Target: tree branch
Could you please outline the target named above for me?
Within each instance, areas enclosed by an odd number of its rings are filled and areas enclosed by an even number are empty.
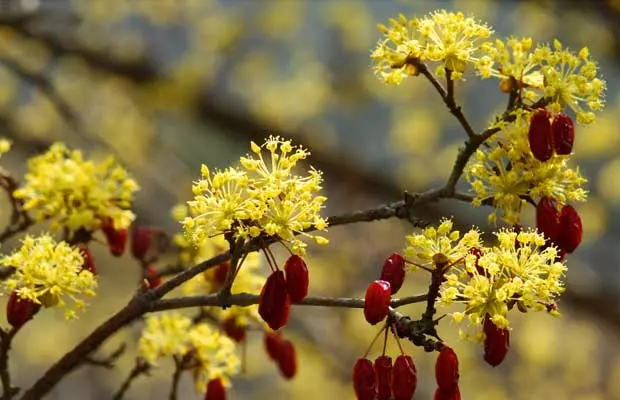
[[[137,359],[135,364],[129,374],[113,397],[113,400],[122,400],[125,394],[129,389],[132,383],[140,376],[147,374],[150,370],[150,365],[142,359]]]

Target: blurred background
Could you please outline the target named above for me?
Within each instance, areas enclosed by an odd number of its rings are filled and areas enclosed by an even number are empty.
[[[620,51],[620,1],[507,1],[473,0],[435,1],[347,0],[0,0],[0,135],[12,140],[15,148],[1,159],[4,167],[20,178],[25,170],[25,160],[59,139],[96,157],[112,153],[134,174],[141,186],[135,209],[140,222],[162,226],[173,235],[180,227],[170,216],[170,207],[189,198],[191,181],[199,176],[199,165],[225,167],[249,150],[249,140],[260,142],[269,134],[279,134],[311,148],[310,163],[325,173],[328,204],[325,216],[399,199],[404,189],[412,192],[436,187],[445,180],[465,135],[426,80],[409,79],[400,87],[386,86],[371,73],[369,52],[380,36],[374,27],[399,13],[421,15],[440,8],[472,14],[493,26],[498,36],[526,35],[545,42],[557,37],[573,50],[588,45],[608,84],[608,105],[596,123],[586,129],[578,126],[574,159],[589,180],[590,200],[577,206],[584,224],[584,244],[569,258],[568,289],[560,304],[563,318],[515,313],[510,352],[503,365],[493,369],[483,362],[481,345],[457,342],[456,326],[447,321],[440,326],[440,335],[454,345],[461,360],[461,393],[466,400],[541,399],[620,399],[620,207],[620,137],[615,119],[620,111],[617,74]],[[378,328],[367,325],[360,310],[295,307],[284,334],[296,343],[300,371],[294,380],[285,382],[264,353],[261,334],[249,335],[246,373],[234,379],[230,399],[352,399],[351,370],[354,360],[365,352]],[[58,358],[131,297],[141,270],[129,257],[114,260],[103,247],[95,250],[100,272],[100,294],[78,321],[66,322],[61,315],[47,310],[26,326],[14,342],[11,362],[15,383],[25,388]],[[378,277],[383,259],[404,247],[404,235],[413,230],[406,222],[393,220],[329,229],[330,246],[310,249],[311,294],[362,297],[368,283]],[[84,367],[60,383],[49,399],[109,399],[132,367],[140,322],[109,340],[101,355],[126,342],[130,348],[113,369]],[[505,103],[494,82],[481,82],[472,77],[457,86],[457,97],[476,129],[480,130]],[[449,200],[419,208],[419,217],[431,222],[452,214],[460,227],[476,225],[487,232],[486,211]],[[126,399],[165,399],[169,390],[172,363],[165,363],[148,378],[138,378]],[[404,343],[417,364],[419,385],[416,400],[433,398],[435,357]],[[404,295],[424,292],[427,276],[412,274],[401,291]],[[180,399],[199,399],[188,375],[183,378]],[[422,311],[421,304],[401,308],[416,319]],[[534,210],[527,210],[522,223],[531,226]],[[390,343],[390,354],[397,356],[396,343]],[[380,350],[378,344],[369,355],[376,358]]]

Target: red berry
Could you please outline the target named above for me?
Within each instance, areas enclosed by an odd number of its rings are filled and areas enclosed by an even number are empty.
[[[7,314],[7,320],[11,326],[12,326],[16,329],[20,328],[38,312],[40,305],[28,299],[23,299],[14,291],[12,291],[8,299],[6,312]]]
[[[567,253],[571,253],[580,245],[582,238],[582,222],[576,210],[571,205],[565,205],[562,209],[559,216],[559,228],[556,243],[560,249],[564,250]]]
[[[219,379],[213,379],[208,382],[205,396],[204,400],[226,400],[226,391],[222,381],[218,378]]]
[[[230,261],[227,261],[223,263],[218,265],[215,269],[214,279],[216,287],[219,289],[226,281],[228,273],[230,266]]]
[[[132,231],[131,246],[131,252],[133,257],[139,260],[143,259],[150,247],[152,234],[151,230],[148,226],[139,225],[133,227]]]
[[[358,400],[375,400],[376,392],[376,377],[373,363],[369,360],[365,358],[359,358],[356,362],[353,369],[353,383],[356,396]]]
[[[487,314],[485,318],[483,329],[485,334],[484,347],[484,360],[493,367],[495,367],[502,363],[509,350],[509,330],[498,328],[491,320],[490,316]]]
[[[460,391],[458,386],[455,386],[453,389],[449,390],[445,390],[441,388],[438,387],[435,392],[434,396],[434,400],[461,400],[461,398]]]
[[[411,400],[415,392],[417,385],[417,375],[415,366],[411,357],[405,355],[401,355],[396,358],[393,366],[392,383],[392,392],[394,400]]]
[[[279,356],[276,360],[280,371],[283,376],[287,379],[292,379],[296,374],[297,369],[297,365],[296,354],[294,346],[292,342],[288,340],[283,340],[281,344],[280,350],[278,354]]]
[[[371,325],[375,325],[383,320],[388,315],[391,298],[391,287],[388,282],[381,280],[376,280],[369,285],[366,291],[364,309],[364,315],[366,319]]]
[[[452,391],[458,384],[459,375],[458,368],[458,359],[456,354],[453,349],[447,346],[444,346],[439,353],[439,355],[436,361],[435,372],[436,381],[439,387],[440,388],[446,391]]]
[[[286,275],[287,290],[291,301],[298,302],[302,300],[307,296],[309,283],[309,278],[307,266],[301,257],[297,255],[291,255],[285,263],[284,268]]]
[[[272,273],[267,279],[261,291],[259,303],[259,314],[272,330],[277,330],[286,325],[289,316],[290,308],[290,299],[288,295],[285,277],[283,271],[278,270]]]
[[[146,270],[146,279],[151,290],[161,285],[163,281],[163,279],[157,275],[157,271],[154,266],[148,266]]]
[[[222,326],[224,331],[228,337],[239,343],[245,339],[246,335],[246,329],[238,324],[236,318],[233,316],[226,318],[223,322]]]
[[[265,347],[267,353],[270,359],[274,360],[274,361],[280,358],[281,348],[282,350],[282,344],[284,340],[278,332],[266,332],[264,337]]]
[[[539,109],[534,111],[531,117],[528,137],[530,148],[535,158],[543,162],[549,160],[553,154],[553,139],[551,129],[551,124],[549,120],[550,115],[545,109]]]
[[[545,234],[546,237],[552,241],[555,242],[557,238],[559,226],[559,215],[554,198],[542,197],[536,207],[536,226],[539,231]]]
[[[102,225],[101,228],[103,232],[106,237],[109,247],[110,253],[115,256],[120,257],[124,252],[125,248],[128,234],[127,229],[115,229],[113,225],[113,221],[110,219],[106,219]]]
[[[84,260],[82,267],[83,270],[86,270],[94,274],[97,274],[96,268],[94,262],[94,258],[87,245],[83,244],[80,244],[78,248],[79,248],[81,254]]]
[[[386,259],[383,265],[380,280],[386,281],[390,283],[391,287],[391,293],[392,295],[396,294],[401,287],[404,281],[405,275],[405,259],[400,255],[395,253]]]
[[[374,366],[376,375],[377,389],[377,400],[390,400],[391,396],[392,370],[392,359],[388,356],[383,355],[378,357],[375,361]]]
[[[574,125],[571,118],[563,114],[559,114],[554,117],[551,127],[553,137],[553,141],[555,152],[560,155],[569,155],[572,150],[574,142]]]

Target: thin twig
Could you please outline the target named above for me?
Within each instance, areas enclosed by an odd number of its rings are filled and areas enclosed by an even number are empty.
[[[139,377],[147,374],[150,370],[150,365],[142,359],[137,359],[135,364],[129,374],[113,397],[113,400],[122,400],[125,394],[129,389],[132,383]]]
[[[177,400],[177,396],[178,388],[182,372],[184,371],[183,364],[183,360],[179,360],[175,355],[174,359],[175,365],[175,369],[172,378],[171,382],[171,386],[169,396],[169,400]]]
[[[108,356],[103,358],[85,357],[84,362],[85,365],[89,365],[98,367],[102,367],[107,369],[111,369],[115,367],[115,362],[125,353],[126,349],[126,345],[127,344],[123,343],[113,352]]]
[[[13,388],[11,385],[11,380],[8,362],[9,356],[8,356],[11,346],[12,340],[18,329],[12,328],[8,331],[3,330],[5,329],[0,329],[0,380],[1,380],[3,389],[2,400],[10,400],[16,394],[19,389]]]

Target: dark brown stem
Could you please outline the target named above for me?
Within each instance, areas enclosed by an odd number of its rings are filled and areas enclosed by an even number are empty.
[[[183,361],[176,357],[174,358],[175,364],[175,369],[172,378],[170,391],[169,396],[169,400],[177,400],[177,396],[178,388],[182,372],[184,371],[183,366]]]
[[[137,359],[135,364],[129,374],[113,397],[113,400],[121,400],[129,389],[132,383],[139,377],[143,375],[147,374],[150,369],[150,365],[143,360]]]
[[[18,329],[13,328],[7,331],[0,329],[0,380],[1,380],[3,389],[2,400],[9,400],[17,394],[18,389],[11,386],[11,380],[8,362],[9,358],[9,352],[11,347],[11,343],[14,336],[17,333]]]

